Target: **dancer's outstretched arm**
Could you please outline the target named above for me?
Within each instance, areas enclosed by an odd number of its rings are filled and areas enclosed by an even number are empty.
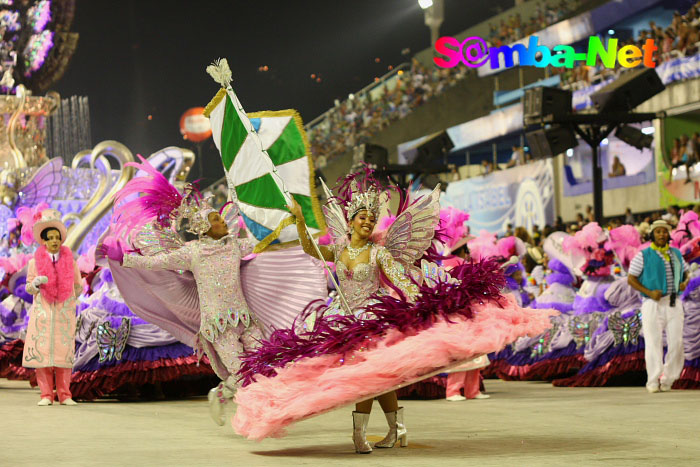
[[[191,245],[187,244],[173,251],[150,256],[132,255],[124,255],[123,260],[123,266],[129,268],[136,268],[152,270],[162,269],[178,271],[179,270],[192,270],[192,250]]]
[[[312,243],[305,225],[305,221],[301,207],[294,199],[291,205],[287,206],[290,211],[296,218],[296,224],[300,242],[305,253],[317,259],[330,262],[335,260],[333,253],[329,248],[320,245],[318,246],[323,258],[319,258],[318,254]]]

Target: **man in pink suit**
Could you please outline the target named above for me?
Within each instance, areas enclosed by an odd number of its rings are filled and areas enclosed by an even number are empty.
[[[71,369],[73,365],[76,321],[76,299],[82,289],[80,272],[70,249],[62,245],[67,234],[65,225],[61,221],[61,213],[52,209],[42,211],[33,226],[32,230],[34,237],[41,245],[28,265],[26,291],[35,296],[31,310],[23,354],[23,366],[36,369],[37,381],[42,395],[38,406],[52,405],[54,400],[54,381],[61,405],[75,405],[70,390]]]

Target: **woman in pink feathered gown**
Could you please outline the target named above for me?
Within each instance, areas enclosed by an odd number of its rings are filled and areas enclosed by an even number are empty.
[[[396,219],[386,232],[383,245],[372,242],[371,236],[380,212],[382,193],[378,184],[366,173],[363,190],[357,187],[357,173],[346,178],[337,197],[330,196],[324,211],[333,244],[317,250],[306,233],[301,210],[295,205],[288,207],[295,216],[303,249],[310,255],[336,263],[341,296],[306,319],[310,330],[298,333],[298,327],[277,330],[255,350],[243,355],[240,376],[242,387],[235,398],[238,406],[233,422],[236,432],[252,440],[283,436],[285,427],[295,422],[353,403],[353,442],[357,453],[368,453],[373,450],[366,439],[366,429],[374,397],[378,398],[389,425],[389,434],[373,447],[388,448],[407,445],[407,432],[394,390],[403,386],[443,372],[481,355],[498,350],[521,336],[538,334],[550,326],[549,317],[555,311],[523,310],[498,292],[506,283],[498,264],[492,261],[468,262],[455,268],[449,273],[426,260],[439,222],[439,189],[410,204],[402,197]]]

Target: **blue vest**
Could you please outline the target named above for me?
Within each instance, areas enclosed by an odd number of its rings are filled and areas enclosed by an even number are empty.
[[[661,290],[664,296],[670,292],[667,289],[666,270],[664,261],[658,253],[650,247],[642,250],[644,264],[642,273],[638,279],[644,287],[650,290]],[[682,266],[682,256],[680,250],[673,248],[669,248],[672,265],[674,290],[678,293],[683,271]]]

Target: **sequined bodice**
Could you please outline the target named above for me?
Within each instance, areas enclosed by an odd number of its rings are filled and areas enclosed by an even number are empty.
[[[207,237],[201,240],[190,242],[174,251],[151,256],[128,255],[124,257],[124,266],[151,269],[188,270],[192,272],[196,281],[200,305],[201,317],[200,334],[211,342],[230,325],[236,326],[241,322],[247,327],[252,320],[241,288],[239,276],[241,258],[252,252],[252,245],[246,240],[240,241],[229,237],[219,240],[214,240]]]
[[[370,295],[378,291],[380,287],[379,274],[379,267],[377,263],[377,247],[373,245],[370,251],[370,261],[367,263],[360,263],[355,265],[351,270],[339,259],[342,249],[336,256],[336,269],[339,281],[339,285],[346,298],[350,307],[353,311],[367,304],[368,299]]]

